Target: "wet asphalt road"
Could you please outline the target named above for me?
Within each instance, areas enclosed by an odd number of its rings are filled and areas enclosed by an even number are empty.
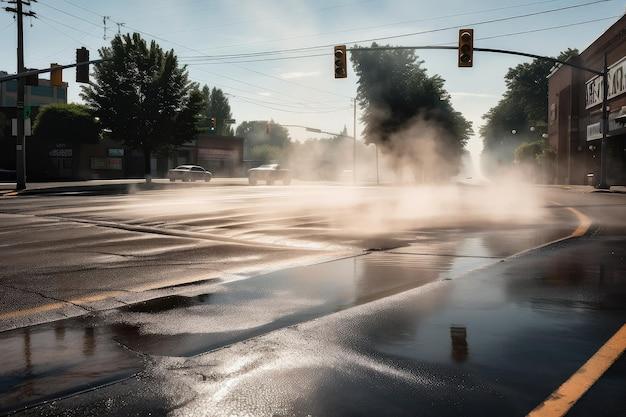
[[[8,330],[0,333],[0,352],[6,360],[0,371],[1,408],[4,412],[30,406],[23,415],[253,415],[266,416],[423,415],[443,416],[526,415],[577,370],[625,321],[626,196],[541,188],[542,216],[512,224],[508,217],[497,223],[474,216],[474,221],[443,225],[431,216],[428,227],[398,229],[393,235],[363,234],[340,228],[321,213],[281,212],[272,204],[285,190],[255,189],[256,205],[245,194],[224,190],[219,210],[250,217],[224,226],[225,213],[199,216],[195,209],[173,218],[154,211],[128,211],[128,198],[143,206],[145,196],[84,200],[80,196],[15,199],[0,206],[4,218],[25,217],[34,234],[64,225],[74,241],[64,234],[31,249],[35,238],[5,245],[3,264],[12,266],[2,274],[5,316],[23,304],[12,291],[51,290],[29,305],[31,314],[2,321]],[[626,362],[622,356],[567,415],[626,416],[625,411]],[[569,234],[579,222],[563,205],[576,208],[594,221],[586,235],[515,256],[511,255]],[[82,305],[68,313],[67,299],[111,291],[124,293]],[[276,260],[305,265],[316,259],[339,255],[357,255],[309,266],[259,268],[259,263]],[[242,258],[225,268],[216,266],[227,252],[225,246]],[[160,234],[140,226],[193,233],[193,237]],[[61,299],[59,308],[41,313],[33,310],[49,304],[49,298]],[[199,273],[189,280],[190,262],[197,271],[212,267],[213,274]],[[149,252],[140,259],[118,260],[116,256]],[[186,257],[173,268],[168,261],[182,252]],[[20,236],[5,223],[1,231],[6,236]],[[107,244],[110,258],[93,259]],[[88,257],[77,259],[72,256],[75,245]],[[29,252],[30,263],[15,253]],[[75,318],[51,321],[66,313]],[[66,276],[70,270],[82,271],[78,276]],[[24,326],[29,319],[44,324]],[[168,245],[157,240],[163,236],[171,240]],[[118,270],[132,270],[132,279]],[[102,274],[107,264],[115,273]],[[93,221],[123,224],[123,228]],[[148,289],[138,289],[136,279]],[[91,285],[94,273],[99,285]]]

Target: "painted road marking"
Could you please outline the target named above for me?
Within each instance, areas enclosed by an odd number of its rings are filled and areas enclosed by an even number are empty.
[[[82,307],[82,305],[108,299],[125,294],[123,291],[107,291],[109,292],[104,292],[71,299],[42,305],[40,306],[24,309],[0,313],[0,320],[13,319],[20,317],[38,314],[45,313],[65,307],[70,307],[73,305],[76,307]]]
[[[626,348],[626,323],[584,364],[584,365],[542,403],[527,415],[527,417],[560,417],[565,415],[569,410],[582,396],[610,367],[621,355]]]
[[[590,218],[581,212],[574,208],[570,207],[564,207],[573,213],[577,218],[579,222],[578,226],[570,236],[571,237],[580,237],[586,234],[590,227],[592,223]]]
[[[0,313],[0,320],[11,319],[52,311],[75,304],[80,305],[115,297],[125,292],[120,291],[110,292],[86,295],[80,298],[68,300],[65,302],[57,302],[27,309],[13,311],[4,313]],[[514,255],[516,257],[546,246],[575,237],[583,236],[588,230],[591,225],[591,219],[581,212],[571,207],[564,207],[572,212],[578,218],[579,224],[575,230],[569,235],[563,238],[555,240],[539,246],[522,251]],[[126,292],[141,292],[156,288],[162,288],[164,285],[160,282],[140,286],[126,290]],[[166,285],[171,283],[172,281],[168,279],[163,281]],[[560,206],[562,205],[555,202],[550,203]],[[88,222],[72,219],[72,221]],[[181,282],[175,279],[175,284]]]

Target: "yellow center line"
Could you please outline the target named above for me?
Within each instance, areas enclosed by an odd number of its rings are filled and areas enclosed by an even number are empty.
[[[578,226],[570,236],[571,237],[580,237],[587,233],[592,223],[590,218],[578,210],[572,207],[565,207],[570,211],[577,217],[579,224]]]
[[[570,409],[609,368],[620,356],[626,348],[626,323],[585,363],[585,364],[542,403],[529,413],[526,417],[560,417],[565,415]]]
[[[81,297],[70,299],[66,301],[62,301],[51,303],[29,308],[0,313],[0,320],[5,320],[45,313],[66,307],[71,307],[72,304],[80,306],[86,304],[104,300],[124,294],[122,291],[109,291],[101,293],[92,294]]]
[[[44,313],[62,308],[74,304],[80,305],[115,297],[124,293],[121,291],[110,291],[105,293],[90,294],[74,299],[67,300],[67,302],[57,302],[43,305],[31,308],[23,309],[2,313],[0,313],[0,320],[13,319],[21,317]],[[569,207],[564,207],[574,213],[580,223],[571,235],[557,241],[568,239],[572,237],[579,237],[585,234],[591,225],[591,220],[585,215],[576,209]],[[130,288],[126,291],[135,292],[142,292],[158,288],[169,285],[179,284],[185,282],[192,282],[195,280],[187,280],[183,279],[179,280],[166,279],[164,280],[150,283]],[[553,202],[553,204],[560,205],[559,203]],[[551,244],[555,242],[550,242],[545,245]]]

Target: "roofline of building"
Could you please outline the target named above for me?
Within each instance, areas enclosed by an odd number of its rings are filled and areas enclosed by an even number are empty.
[[[568,61],[574,58],[579,59],[590,53],[589,51],[594,49],[600,42],[604,35],[608,33],[614,26],[618,25],[621,21],[626,19],[626,14],[623,14],[619,19],[612,24],[606,29],[589,45],[585,49],[579,53],[577,57],[569,57]],[[549,79],[559,71],[564,66],[561,64],[556,64],[551,71],[547,77]]]

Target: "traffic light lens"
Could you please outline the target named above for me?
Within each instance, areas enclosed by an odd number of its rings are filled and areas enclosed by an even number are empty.
[[[458,58],[458,63],[459,67],[473,67],[473,39],[474,33],[473,29],[459,29]]]
[[[346,45],[339,45],[334,47],[334,72],[335,78],[347,78],[347,68]]]

